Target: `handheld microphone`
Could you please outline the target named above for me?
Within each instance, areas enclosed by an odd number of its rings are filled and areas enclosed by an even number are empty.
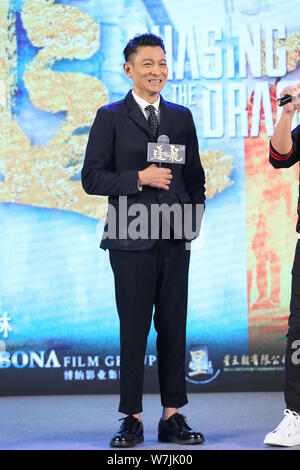
[[[169,144],[170,141],[168,136],[166,135],[160,135],[157,140],[159,144]]]
[[[167,164],[185,164],[185,145],[177,144],[170,144],[169,136],[165,135],[160,135],[158,138],[157,143],[148,143],[147,162],[158,163],[160,168],[162,165],[162,163]]]
[[[296,101],[296,97],[292,96],[292,95],[287,94],[277,99],[277,105],[279,106],[283,106],[291,102],[292,102]]]
[[[170,142],[169,137],[166,135],[160,135],[157,140],[158,144],[164,144],[168,145]],[[159,165],[160,169],[162,165],[161,161],[160,160]]]

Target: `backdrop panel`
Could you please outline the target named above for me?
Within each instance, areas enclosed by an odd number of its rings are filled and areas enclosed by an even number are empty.
[[[285,170],[274,170],[268,162],[268,142],[279,116],[275,101],[284,86],[300,80],[300,27],[297,0],[217,0],[208,4],[205,0],[72,0],[0,0],[0,256],[0,394],[71,393],[103,393],[119,391],[119,324],[114,299],[113,279],[107,253],[99,249],[108,198],[87,196],[82,190],[80,176],[89,130],[98,108],[125,95],[131,86],[122,69],[122,51],[128,39],[138,33],[153,32],[164,37],[169,68],[169,79],[162,93],[164,98],[190,107],[196,124],[202,161],[206,173],[207,206],[199,239],[192,243],[189,293],[186,374],[189,391],[275,390],[282,386],[285,338],[289,310],[290,274],[296,239],[295,225],[296,221],[298,166]],[[157,392],[155,332],[152,324],[145,361],[145,392]]]

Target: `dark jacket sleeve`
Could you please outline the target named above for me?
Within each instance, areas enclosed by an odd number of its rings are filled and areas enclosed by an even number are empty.
[[[187,136],[186,151],[186,161],[184,166],[183,175],[185,183],[186,189],[194,203],[199,203],[204,204],[205,198],[205,174],[201,162],[199,152],[198,142],[195,125],[193,119],[191,111],[187,108],[187,116],[188,120],[187,125]]]
[[[276,150],[272,145],[271,140],[269,146],[269,160],[274,168],[288,168],[290,167],[300,160],[300,124],[292,132],[292,138],[293,144],[291,149],[289,153],[285,154],[279,154]]]
[[[82,186],[86,193],[94,195],[115,196],[138,193],[138,170],[130,170],[116,173],[114,167],[114,128],[111,116],[111,111],[105,108],[100,108],[97,112],[96,116],[90,131],[83,167],[81,173]]]

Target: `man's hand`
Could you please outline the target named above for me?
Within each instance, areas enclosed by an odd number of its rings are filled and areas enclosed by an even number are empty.
[[[161,189],[168,190],[171,182],[172,177],[171,170],[167,168],[160,168],[154,163],[148,167],[144,170],[138,172],[139,178],[139,186],[149,185],[150,186]]]
[[[300,83],[297,84],[289,87],[284,88],[281,93],[280,95],[281,97],[287,94],[296,97],[296,101],[287,104],[282,107],[283,113],[288,114],[294,114],[296,110],[300,110]]]
[[[291,132],[291,127],[294,115],[296,110],[300,110],[300,83],[283,89],[280,96],[285,96],[283,95],[288,94],[297,98],[292,102],[287,104],[282,107],[282,113],[279,121],[274,131],[274,133],[271,139],[271,143],[273,147],[279,154],[284,155],[288,154],[291,150],[293,148],[293,144]]]

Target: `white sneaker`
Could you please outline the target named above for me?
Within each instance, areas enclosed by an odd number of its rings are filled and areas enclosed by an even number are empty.
[[[275,429],[271,432],[266,435],[264,442],[264,444],[278,446],[285,446],[290,447],[300,445],[300,415],[295,412],[288,409],[285,409],[284,413],[285,417]]]

